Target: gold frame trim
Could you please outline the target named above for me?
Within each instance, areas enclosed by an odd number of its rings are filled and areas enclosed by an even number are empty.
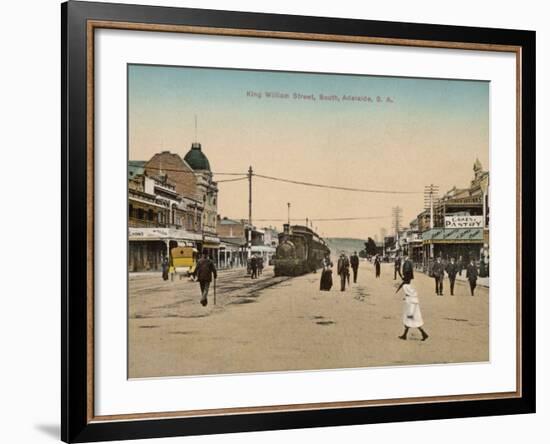
[[[208,27],[88,20],[87,26],[87,235],[88,258],[87,263],[87,422],[91,423],[168,418],[184,418],[206,416],[217,416],[312,410],[322,410],[338,408],[354,408],[372,406],[402,405],[417,403],[431,403],[520,398],[522,394],[522,328],[522,295],[521,291],[522,273],[522,241],[521,237],[522,219],[521,207],[522,197],[521,189],[522,177],[522,114],[521,101],[522,79],[521,75],[522,59],[522,46],[475,43],[420,40],[339,35]],[[516,59],[516,255],[516,391],[481,394],[400,398],[380,400],[347,401],[212,409],[108,415],[95,416],[94,411],[94,224],[94,31],[101,28],[140,31],[188,33],[195,34],[300,40],[385,45],[432,48],[456,49],[515,53]]]

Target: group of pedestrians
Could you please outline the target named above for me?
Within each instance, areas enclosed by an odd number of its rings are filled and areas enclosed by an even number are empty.
[[[440,296],[443,296],[443,283],[446,272],[449,279],[450,291],[450,295],[454,296],[454,288],[457,274],[461,275],[462,271],[462,264],[456,262],[453,256],[448,263],[444,264],[440,256],[438,257],[433,265],[431,273],[435,281],[435,293]],[[477,285],[478,271],[474,258],[470,262],[466,268],[466,277],[469,283],[471,296],[474,296],[474,292]]]
[[[338,275],[340,279],[340,290],[345,292],[346,284],[350,286],[350,267],[353,273],[353,283],[357,283],[358,270],[359,266],[359,258],[356,251],[349,257],[342,251],[338,259],[336,269]],[[320,291],[329,291],[332,287],[333,283],[332,279],[333,263],[330,258],[330,254],[327,254],[322,262],[322,269],[320,285]]]
[[[394,263],[394,280],[396,280],[398,275],[402,280],[407,280],[411,281],[414,277],[414,264],[410,259],[408,255],[404,255],[402,260],[400,256],[396,256]]]
[[[250,259],[249,262],[249,270],[251,277],[251,279],[255,279],[262,275],[263,269],[263,257],[254,254]]]

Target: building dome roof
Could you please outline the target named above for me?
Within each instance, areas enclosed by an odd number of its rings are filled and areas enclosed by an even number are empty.
[[[202,151],[200,143],[193,143],[191,149],[187,153],[184,158],[185,162],[194,170],[206,170],[210,171],[210,165],[208,159]]]

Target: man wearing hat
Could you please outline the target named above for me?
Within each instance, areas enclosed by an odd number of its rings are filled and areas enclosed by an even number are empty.
[[[359,264],[359,258],[356,251],[355,251],[353,255],[350,258],[350,264],[353,271],[353,282],[357,284],[357,276]]]
[[[453,296],[454,294],[454,288],[455,284],[456,276],[459,270],[459,268],[455,261],[455,257],[451,257],[450,262],[447,266],[446,269],[447,274],[449,278],[450,288],[450,295]]]
[[[349,271],[350,263],[348,258],[343,251],[342,251],[338,260],[337,265],[337,272],[340,277],[341,285],[341,291],[345,291],[346,280],[349,279]]]
[[[402,278],[403,280],[407,280],[410,282],[414,277],[413,264],[408,255],[404,255],[404,261],[402,267]]]
[[[444,265],[442,264],[441,257],[437,257],[436,262],[433,264],[432,273],[435,280],[435,291],[438,296],[443,296],[443,287],[444,269]]]
[[[198,262],[195,270],[194,275],[197,279],[199,283],[201,292],[201,299],[200,301],[201,305],[206,306],[208,302],[207,298],[210,285],[213,275],[214,281],[217,277],[217,271],[215,266],[212,260],[208,257],[207,253],[203,252],[202,257]]]

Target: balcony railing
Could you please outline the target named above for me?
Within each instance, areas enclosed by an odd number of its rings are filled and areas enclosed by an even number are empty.
[[[162,223],[157,222],[159,221],[153,221],[145,219],[141,219],[136,217],[129,217],[128,219],[128,223],[130,227],[156,228],[166,228],[168,224]]]

